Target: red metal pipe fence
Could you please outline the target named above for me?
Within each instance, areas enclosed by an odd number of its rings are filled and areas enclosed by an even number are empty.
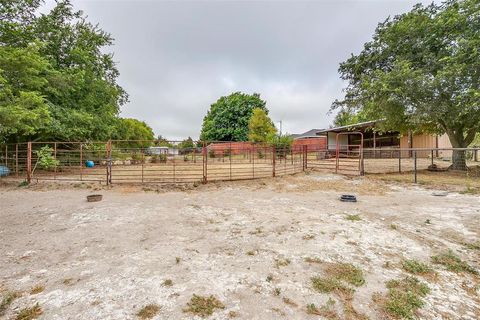
[[[201,141],[188,145],[178,141],[129,141],[113,140],[105,142],[31,142],[2,145],[0,149],[0,164],[9,169],[11,178],[22,178],[29,182],[42,180],[65,181],[96,182],[107,184],[126,183],[165,183],[169,184],[188,183],[203,183],[226,180],[242,180],[274,177],[301,172],[310,169],[334,173],[359,175],[377,173],[398,173],[413,172],[415,177],[417,171],[432,169],[445,170],[451,164],[447,161],[455,150],[463,150],[470,166],[476,166],[479,148],[451,149],[408,149],[392,148],[376,150],[362,148],[362,144],[356,145],[336,145],[332,147],[308,144],[285,146],[281,147],[271,144],[228,142],[209,142]],[[48,148],[53,165],[46,168],[40,158],[42,148]],[[87,160],[95,165],[91,168],[85,164]],[[470,176],[475,176],[477,171],[470,171]]]

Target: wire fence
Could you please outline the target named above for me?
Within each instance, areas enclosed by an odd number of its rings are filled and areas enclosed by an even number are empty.
[[[465,164],[465,176],[469,178],[480,178],[479,148],[451,149],[402,149],[398,148],[378,149],[363,148],[358,145],[297,144],[280,146],[276,145],[245,142],[215,142],[193,141],[188,144],[178,141],[117,141],[102,142],[32,142],[2,145],[0,152],[0,178],[5,179],[24,179],[29,182],[42,180],[99,182],[105,184],[128,183],[164,183],[169,184],[192,183],[207,183],[211,181],[244,180],[279,176],[301,172],[309,169],[351,175],[378,174],[396,174],[407,175],[412,182],[419,182],[424,174],[442,175],[451,167],[453,157]]]

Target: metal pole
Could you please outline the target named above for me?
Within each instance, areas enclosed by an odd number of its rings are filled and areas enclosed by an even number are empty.
[[[230,141],[229,148],[229,179],[232,180],[232,146]]]
[[[15,157],[16,159],[15,166],[16,176],[18,179],[18,172],[19,174],[18,169],[18,144],[17,142],[15,151],[16,155]]]
[[[202,155],[203,173],[203,183],[206,184],[207,182],[207,156],[206,158],[207,153],[205,141],[203,141],[202,144],[203,144],[202,149]]]
[[[431,153],[431,164],[433,167],[434,163],[434,151],[432,148]]]
[[[81,182],[83,179],[83,171],[82,173],[83,168],[81,167],[83,167],[82,162],[83,164],[83,145],[84,144],[80,143],[80,178]]]
[[[399,150],[398,157],[399,173],[400,173],[402,172],[401,167],[401,156],[402,152],[403,151]]]
[[[8,167],[8,159],[7,161],[8,157],[8,145],[5,145],[5,166]]]
[[[28,142],[27,147],[27,182],[29,183],[31,182],[32,174],[31,159],[32,161],[32,143],[30,142]]]
[[[145,155],[143,151],[144,150],[141,150],[142,154],[142,158],[141,169],[142,169],[141,174],[141,181],[143,185],[144,182],[144,169]]]
[[[417,183],[417,151],[415,151],[417,150],[413,151],[414,155],[414,183]]]
[[[273,168],[272,175],[274,178],[276,174],[275,170],[276,162],[276,150],[275,146],[272,146],[272,164]]]
[[[54,146],[54,157],[55,161],[54,174],[54,180],[56,179],[57,167],[57,144],[55,141]]]
[[[255,163],[253,159],[252,164],[252,174],[254,180],[255,177]],[[255,153],[255,146],[256,145],[252,144],[252,153]]]

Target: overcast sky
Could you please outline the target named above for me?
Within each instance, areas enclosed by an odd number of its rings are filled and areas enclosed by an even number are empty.
[[[354,1],[252,1],[113,1],[73,0],[75,8],[83,10],[91,22],[99,24],[101,28],[111,33],[115,39],[115,45],[109,49],[114,52],[120,73],[119,83],[130,94],[130,102],[122,108],[121,116],[145,120],[158,133],[170,139],[182,139],[188,136],[198,138],[203,118],[212,103],[222,96],[232,92],[259,93],[266,102],[273,122],[283,121],[283,132],[300,133],[313,128],[324,128],[331,124],[333,116],[327,115],[332,102],[341,97],[344,84],[338,77],[338,65],[353,53],[358,53],[365,42],[370,40],[377,23],[391,16],[408,11],[417,1],[398,0]],[[47,0],[47,5],[51,6],[54,0]]]

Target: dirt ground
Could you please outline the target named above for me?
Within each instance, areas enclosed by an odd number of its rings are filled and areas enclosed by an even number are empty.
[[[357,314],[372,319],[384,319],[386,315],[373,296],[386,293],[386,281],[404,278],[408,273],[401,268],[403,259],[415,259],[432,265],[437,277],[419,277],[431,290],[417,316],[422,319],[480,319],[480,277],[470,274],[447,271],[444,266],[431,264],[431,256],[450,250],[478,270],[480,266],[480,249],[466,244],[480,243],[480,197],[452,192],[437,197],[434,190],[360,178],[349,178],[329,174],[311,173],[265,180],[208,184],[204,186],[175,189],[116,186],[109,188],[85,184],[55,185],[36,185],[26,188],[3,186],[0,191],[0,298],[8,292],[21,293],[6,309],[2,318],[11,319],[23,308],[39,304],[43,311],[38,319],[136,319],[136,314],[144,305],[155,304],[161,307],[154,319],[201,319],[184,311],[193,294],[216,297],[224,305],[224,309],[216,309],[209,319],[322,319],[320,315],[307,314],[307,304],[324,305],[330,299],[339,319],[353,318],[345,312],[344,302],[335,294],[319,293],[312,288],[311,277],[324,274],[325,265],[340,262],[354,264],[365,274],[365,284],[356,288],[351,303]],[[341,193],[352,193],[358,196],[358,203],[345,203],[338,200]],[[103,194],[102,202],[88,203],[84,197],[95,192]],[[31,293],[35,286],[43,287],[41,292]]]

